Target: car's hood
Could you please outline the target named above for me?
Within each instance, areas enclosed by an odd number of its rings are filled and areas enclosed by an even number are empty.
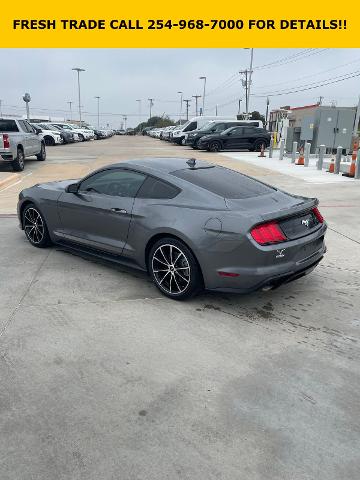
[[[212,134],[207,134],[202,137],[201,137],[200,141],[204,141],[210,138],[219,137],[219,134],[214,133]]]
[[[49,190],[62,191],[64,191],[67,186],[71,184],[76,183],[80,180],[78,179],[68,179],[70,180],[65,180],[49,182],[38,184],[35,186],[37,187]]]

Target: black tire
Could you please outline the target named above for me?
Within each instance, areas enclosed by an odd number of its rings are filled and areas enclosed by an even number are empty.
[[[43,143],[41,143],[41,148],[40,152],[36,157],[38,161],[45,161],[46,159],[46,151],[45,144]]]
[[[156,287],[166,296],[172,299],[179,300],[185,300],[197,294],[203,287],[203,281],[201,271],[197,261],[190,249],[182,242],[176,239],[170,238],[162,238],[153,245],[149,253],[148,260],[148,264],[149,272]]]
[[[44,248],[48,247],[52,243],[50,238],[45,220],[41,212],[33,203],[26,205],[22,213],[22,224],[27,238],[30,243],[34,246],[38,248]]]
[[[85,140],[84,136],[82,134],[78,134],[79,138],[81,142],[84,142]]]
[[[256,140],[251,150],[252,151],[260,152],[262,147],[263,146],[264,146],[264,150],[266,149],[267,145],[265,140]]]
[[[222,148],[222,146],[220,142],[218,141],[211,141],[209,145],[208,150],[212,152],[217,152],[221,150]]]
[[[17,150],[17,156],[11,163],[11,164],[13,171],[23,171],[25,166],[25,158],[24,153],[21,147],[18,147]]]
[[[46,136],[44,137],[45,145],[49,146],[53,146],[55,145],[55,141],[53,137],[49,136]]]

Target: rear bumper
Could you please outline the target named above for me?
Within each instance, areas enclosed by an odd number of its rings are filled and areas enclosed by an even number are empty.
[[[263,289],[271,289],[292,281],[311,272],[321,260],[326,252],[324,237],[326,230],[325,224],[319,230],[310,236],[307,241],[303,239],[285,243],[279,249],[279,245],[268,247],[266,252],[259,249],[254,256],[248,253],[243,257],[236,257],[235,253],[228,255],[214,255],[206,262],[210,268],[204,268],[204,257],[201,258],[201,264],[206,289],[215,291],[245,293]]]

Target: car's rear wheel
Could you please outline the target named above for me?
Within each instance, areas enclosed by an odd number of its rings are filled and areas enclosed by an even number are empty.
[[[197,293],[203,286],[201,271],[196,259],[190,249],[182,242],[173,238],[163,238],[156,242],[152,247],[150,251],[148,261],[149,271],[156,286],[163,294],[172,299],[183,300],[191,297]]]
[[[252,151],[260,152],[263,147],[265,151],[266,147],[266,142],[263,140],[257,140],[254,144]]]
[[[85,141],[85,137],[81,134],[79,134],[79,139],[82,143],[83,142]]]
[[[46,144],[42,143],[40,152],[36,157],[38,161],[45,161],[46,159],[46,152],[45,145]]]
[[[13,171],[20,171],[24,170],[25,162],[25,157],[22,148],[18,147],[17,150],[17,155],[15,159],[11,162],[11,164]]]
[[[30,243],[34,246],[40,248],[44,248],[51,244],[51,240],[48,231],[45,220],[38,208],[34,204],[30,204],[25,207],[23,212],[22,219],[25,234]]]
[[[217,141],[212,141],[209,145],[208,150],[212,152],[217,152],[221,150],[221,143]]]

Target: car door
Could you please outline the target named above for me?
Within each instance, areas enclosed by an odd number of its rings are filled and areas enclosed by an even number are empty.
[[[61,230],[60,234],[65,240],[79,243],[89,247],[115,254],[120,255],[126,243],[130,224],[132,217],[132,211],[135,196],[147,175],[130,170],[114,168],[112,169],[105,169],[86,178],[79,183],[77,193],[63,192],[58,201],[58,210],[61,221]]]
[[[19,125],[21,130],[22,138],[22,142],[24,150],[24,156],[28,156],[32,154],[32,149],[30,135],[28,131],[28,129],[24,120],[18,120]]]
[[[225,130],[224,135],[224,139],[223,143],[226,149],[236,149],[240,147],[243,127],[235,127],[228,131]]]
[[[36,129],[31,126],[29,122],[25,121],[24,122],[24,123],[28,133],[28,138],[30,153],[30,155],[34,155],[39,153],[41,148],[41,138],[40,136],[36,134]]]

